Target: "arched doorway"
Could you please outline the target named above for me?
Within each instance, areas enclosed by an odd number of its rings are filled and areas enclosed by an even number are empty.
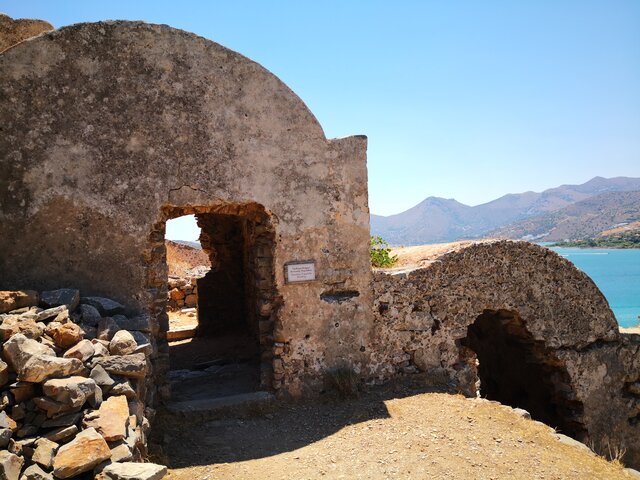
[[[575,397],[570,378],[563,364],[543,342],[536,341],[527,329],[524,321],[516,311],[498,310],[484,310],[467,329],[467,335],[461,342],[470,363],[476,367],[478,381],[477,385],[478,393],[481,397],[497,401],[510,406],[526,409],[533,418],[549,425],[564,433],[579,439],[584,438],[586,431],[581,421],[584,406]]]

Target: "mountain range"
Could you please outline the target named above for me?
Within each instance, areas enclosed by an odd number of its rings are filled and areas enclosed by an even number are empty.
[[[527,192],[516,194],[508,194],[487,203],[476,206],[465,205],[455,200],[436,197],[428,197],[417,205],[399,214],[388,216],[371,215],[371,234],[381,236],[392,245],[416,245],[488,237],[519,238],[535,238],[539,240],[551,240],[571,238],[589,231],[589,223],[602,230],[624,222],[640,220],[640,193],[623,196],[614,194],[629,192],[640,192],[640,178],[619,177],[611,178],[595,177],[582,185],[564,185],[541,192]],[[558,231],[556,224],[563,225]]]

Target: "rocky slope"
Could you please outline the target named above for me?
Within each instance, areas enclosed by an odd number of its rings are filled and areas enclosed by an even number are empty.
[[[506,195],[488,203],[472,207],[450,199],[430,197],[414,207],[400,214],[384,217],[375,215],[371,216],[371,235],[380,235],[393,245],[415,245],[455,241],[461,239],[480,238],[493,231],[511,223],[535,216],[558,211],[577,202],[609,192],[640,191],[640,178],[617,177],[609,179],[596,177],[582,185],[565,185],[538,193],[532,192]]]
[[[167,262],[169,269],[169,276],[182,278],[191,276],[195,268],[204,267],[207,271],[211,265],[208,255],[202,249],[182,242],[176,241],[166,240],[165,244],[167,252]]]
[[[554,212],[538,215],[503,227],[491,233],[491,237],[545,241],[580,240],[594,237],[623,223],[632,223],[640,220],[640,190],[631,192],[611,192],[598,195],[571,205]]]

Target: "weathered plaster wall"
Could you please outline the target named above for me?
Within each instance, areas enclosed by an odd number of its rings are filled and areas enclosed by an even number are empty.
[[[374,335],[370,344],[371,360],[366,373],[374,381],[383,381],[395,375],[423,371],[438,382],[447,383],[467,395],[475,395],[478,378],[475,354],[463,345],[470,327],[483,312],[498,312],[517,316],[520,327],[531,336],[530,345],[542,359],[541,368],[557,373],[553,395],[559,409],[567,406],[572,416],[566,422],[576,425],[575,435],[586,441],[591,440],[600,451],[605,452],[608,439],[612,447],[625,447],[629,464],[640,465],[640,451],[638,447],[640,391],[640,336],[621,335],[614,317],[604,297],[591,280],[568,261],[549,250],[528,242],[502,242],[476,245],[445,255],[427,267],[400,275],[374,274]]]
[[[130,311],[143,311],[166,299],[166,285],[158,284],[156,266],[146,264],[155,249],[164,248],[156,237],[166,219],[162,208],[191,206],[198,207],[242,206],[251,202],[262,206],[277,225],[273,269],[280,307],[274,322],[276,342],[289,347],[292,377],[281,380],[290,394],[302,393],[301,377],[315,376],[338,357],[362,364],[366,357],[351,345],[362,344],[371,324],[371,275],[368,263],[369,212],[367,202],[366,140],[363,136],[329,140],[303,102],[272,74],[246,58],[205,39],[166,26],[129,22],[103,22],[63,28],[17,45],[0,55],[0,121],[4,127],[0,142],[0,218],[3,234],[0,238],[0,289],[51,288],[80,284],[84,292],[112,297],[124,303]],[[299,285],[285,285],[283,270],[286,261],[315,259],[318,281]],[[319,298],[324,291],[347,289],[360,295],[342,303],[327,303]],[[161,334],[167,323],[159,320],[153,330]],[[305,335],[313,337],[313,350],[306,350]]]

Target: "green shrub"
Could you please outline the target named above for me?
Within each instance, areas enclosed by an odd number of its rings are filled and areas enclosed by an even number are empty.
[[[371,236],[370,241],[370,251],[371,263],[373,267],[385,268],[393,266],[397,261],[397,256],[390,256],[390,249],[388,244],[384,239],[379,236]]]

